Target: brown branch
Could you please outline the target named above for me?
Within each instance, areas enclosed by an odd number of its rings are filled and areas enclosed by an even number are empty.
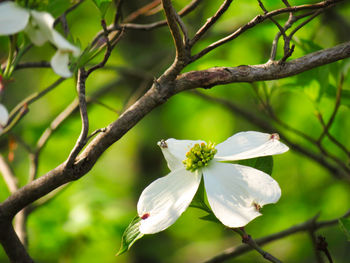
[[[199,52],[195,55],[193,55],[191,60],[194,61],[200,58],[208,53],[214,49],[226,43],[235,39],[243,33],[249,29],[255,26],[272,17],[285,13],[302,11],[303,10],[318,9],[327,8],[334,5],[338,2],[345,1],[343,0],[334,0],[330,1],[323,1],[316,4],[312,4],[296,6],[283,8],[271,11],[263,15],[258,15],[244,25],[240,27],[231,34],[213,43]]]
[[[284,78],[295,75],[313,68],[337,61],[346,58],[350,57],[350,41],[331,48],[318,51],[296,59],[280,64],[278,62],[270,61],[264,64],[252,66],[248,66],[244,65],[236,67],[216,67],[205,70],[187,72],[177,77],[176,84],[176,92],[201,87],[208,88],[217,85],[240,82],[250,82],[268,80]]]
[[[1,219],[0,222],[0,242],[2,245],[11,262],[16,263],[34,263],[34,262],[31,258],[27,252],[25,248],[19,239],[14,230],[12,224],[10,220],[5,220]]]
[[[264,245],[269,243],[273,241],[281,239],[290,235],[296,234],[296,233],[309,231],[311,229],[317,230],[321,228],[328,227],[334,225],[338,223],[339,217],[333,220],[323,221],[317,222],[318,215],[305,222],[295,225],[289,228],[284,230],[255,240],[258,245]],[[226,250],[222,253],[204,262],[205,263],[220,263],[224,261],[238,256],[252,250],[252,248],[247,245],[239,245],[241,246],[234,247]],[[339,218],[350,216],[350,211],[349,211]]]

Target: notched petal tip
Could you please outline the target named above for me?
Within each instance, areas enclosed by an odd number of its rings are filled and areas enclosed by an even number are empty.
[[[52,58],[50,64],[55,73],[65,78],[68,78],[72,76],[72,72],[69,69],[69,54],[62,52],[59,49]]]
[[[280,140],[280,137],[278,133],[275,133],[271,134],[270,140],[271,139]]]
[[[168,148],[168,146],[165,140],[163,139],[156,144],[161,148],[166,149],[164,148]]]
[[[257,203],[258,202],[253,202],[252,204],[256,210],[257,212],[261,212],[260,211],[262,207],[262,206]]]

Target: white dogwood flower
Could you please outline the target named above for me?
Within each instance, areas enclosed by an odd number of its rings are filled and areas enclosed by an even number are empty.
[[[277,134],[271,134],[249,131],[236,134],[216,146],[211,143],[207,144],[202,141],[181,140],[169,139],[159,143],[169,168],[171,171],[168,175],[158,179],[145,188],[140,197],[137,206],[138,214],[142,220],[139,229],[142,234],[150,234],[160,232],[174,223],[190,204],[203,177],[208,200],[211,208],[216,217],[226,226],[234,228],[244,226],[259,215],[259,210],[263,205],[277,202],[282,194],[277,182],[269,175],[259,170],[243,165],[227,163],[222,161],[233,161],[253,158],[284,153],[288,150],[287,146],[280,142]]]
[[[6,108],[3,104],[0,104],[0,134],[2,133],[3,129],[6,125],[8,121],[9,116],[8,112]]]
[[[41,12],[33,10],[28,10],[21,7],[12,2],[4,2],[0,4],[0,35],[9,35],[17,33],[24,30],[33,44],[40,46],[48,41],[58,48],[56,53],[50,61],[51,66],[55,73],[66,78],[72,75],[68,67],[69,61],[69,53],[76,57],[80,56],[80,49],[70,43],[59,33],[54,28],[54,19],[51,14],[45,12]]]

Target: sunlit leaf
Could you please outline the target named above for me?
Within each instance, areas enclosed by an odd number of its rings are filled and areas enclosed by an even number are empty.
[[[211,210],[207,204],[203,180],[202,180],[198,188],[197,192],[190,205],[190,207],[192,207],[200,209],[208,213],[212,213]]]
[[[345,218],[341,218],[340,220],[339,218],[339,226],[342,231],[343,231],[346,236],[348,241],[350,241],[350,219]]]
[[[264,172],[270,175],[272,174],[273,166],[273,157],[271,156],[263,156],[265,157],[261,157],[255,158],[242,160],[236,161],[225,161],[225,163],[231,163],[235,164],[236,163],[242,165],[248,166],[259,170]]]
[[[69,0],[50,0],[46,8],[46,11],[50,13],[55,17],[56,17],[63,14],[71,5],[71,1]]]
[[[93,1],[97,7],[100,11],[102,17],[104,17],[112,1],[113,0],[93,0]]]
[[[136,216],[129,225],[124,232],[122,237],[121,246],[117,254],[116,253],[117,256],[122,254],[129,250],[134,243],[139,239],[143,237],[143,235],[144,234],[140,233],[139,229],[141,218],[138,216]]]
[[[206,221],[208,221],[220,224],[222,225],[222,223],[217,219],[213,213],[211,213],[205,216],[199,218]]]

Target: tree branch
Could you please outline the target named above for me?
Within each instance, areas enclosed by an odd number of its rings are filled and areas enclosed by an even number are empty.
[[[317,222],[318,215],[305,222],[300,224],[295,225],[289,228],[284,230],[255,240],[258,245],[262,245],[267,244],[273,241],[281,239],[290,235],[295,234],[301,232],[309,231],[311,229],[317,230],[321,228],[330,226],[334,225],[338,223],[339,218],[331,220]],[[204,262],[205,263],[220,263],[224,261],[238,256],[252,250],[252,248],[245,244],[239,246],[228,249],[222,253]],[[341,217],[350,217],[350,211],[348,211]]]
[[[176,93],[198,87],[209,87],[221,84],[237,82],[249,82],[254,81],[276,79],[294,75],[318,66],[324,65],[350,56],[350,41],[332,48],[312,53],[305,56],[285,63],[281,65],[271,62],[263,65],[251,66],[241,66],[234,68],[213,68],[206,70],[189,72],[181,75],[174,81],[170,81],[174,78],[174,74],[173,65],[155,82],[150,90],[135,103],[124,112],[119,118],[108,126],[105,132],[98,134],[87,146],[77,159],[74,165],[70,168],[64,169],[65,165],[62,164],[17,191],[2,203],[0,205],[0,218],[12,217],[19,211],[26,206],[60,186],[68,182],[78,179],[91,170],[95,163],[105,150],[124,135],[129,130],[134,126],[146,115],[155,108],[163,103]]]
[[[0,219],[0,242],[2,245],[6,253],[11,261],[11,263],[34,263],[34,262],[29,255],[21,242],[15,232],[11,223],[12,222],[8,220],[4,220]]]
[[[208,88],[216,85],[240,82],[249,82],[269,80],[284,78],[298,74],[319,66],[325,65],[342,59],[350,57],[350,41],[331,48],[318,51],[296,59],[280,64],[278,62],[270,61],[264,64],[252,66],[243,65],[236,67],[215,67],[200,71],[193,71],[182,74],[176,80],[176,92],[178,92],[199,87]]]

